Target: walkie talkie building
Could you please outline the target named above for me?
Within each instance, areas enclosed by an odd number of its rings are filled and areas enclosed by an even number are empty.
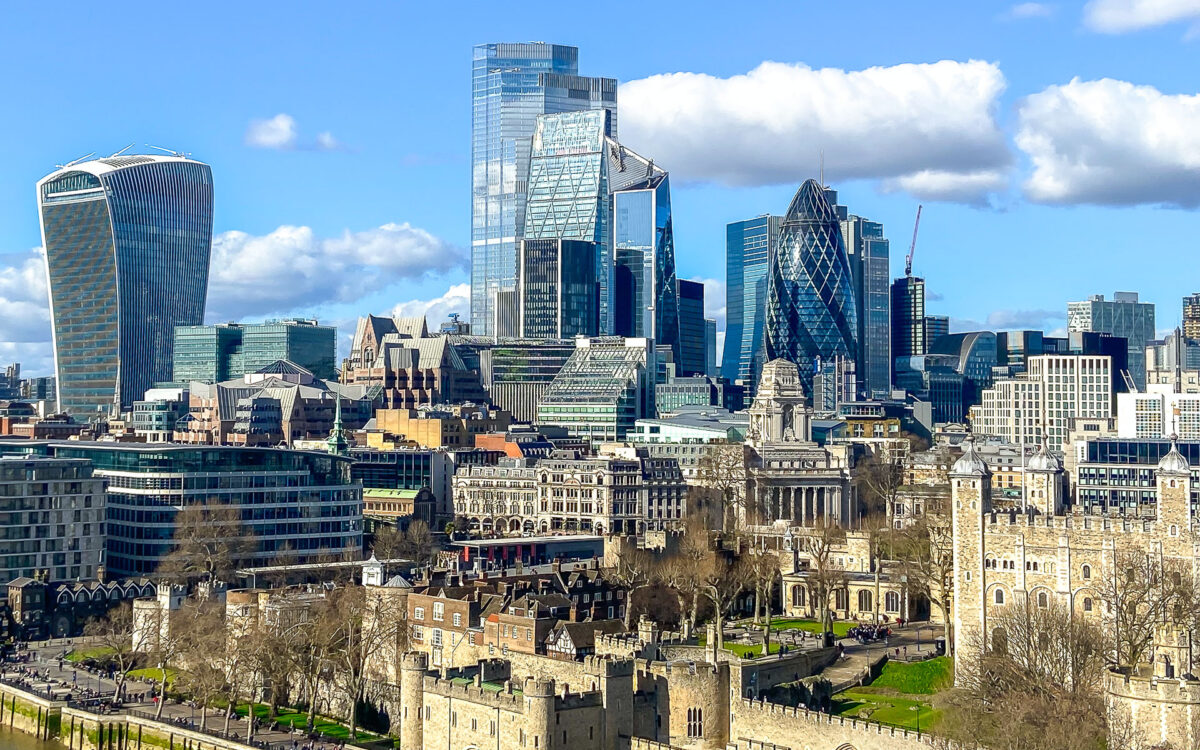
[[[82,418],[118,407],[128,410],[155,382],[171,380],[174,326],[201,324],[204,315],[212,240],[213,190],[211,171],[207,164],[172,155],[124,155],[67,165],[37,182],[37,194],[47,265],[59,407]]]

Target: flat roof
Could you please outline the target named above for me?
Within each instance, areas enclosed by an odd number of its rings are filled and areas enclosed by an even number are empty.
[[[598,535],[548,535],[542,536],[517,537],[496,539],[454,541],[455,545],[471,547],[502,546],[507,546],[525,544],[539,544],[555,542],[603,542],[603,537]]]

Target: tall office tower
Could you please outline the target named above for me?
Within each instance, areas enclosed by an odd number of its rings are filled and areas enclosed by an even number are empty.
[[[679,279],[678,284],[679,312],[679,352],[677,374],[682,377],[706,374],[704,299],[704,283]]]
[[[890,244],[884,235],[882,224],[849,213],[845,207],[836,204],[837,192],[828,189],[827,194],[839,215],[842,233],[853,276],[855,300],[858,316],[858,335],[857,372],[859,388],[869,397],[886,398],[890,395],[892,364],[890,272]]]
[[[474,47],[472,81],[472,246],[471,313],[472,331],[478,335],[493,336],[497,317],[511,326],[515,317],[511,308],[498,314],[494,310],[497,293],[516,289],[517,245],[525,219],[530,143],[538,115],[598,108],[610,111],[612,135],[616,134],[617,82],[613,79],[578,76],[578,49],[570,46],[536,43],[490,43]]]
[[[933,346],[939,338],[950,334],[949,316],[926,316],[924,320],[924,325],[926,348],[926,352],[931,351]]]
[[[755,361],[761,360],[764,337],[764,315],[766,299],[768,265],[778,246],[783,216],[763,215],[755,218],[728,224],[726,238],[727,270],[727,322],[722,356],[721,375],[732,383],[742,383],[747,389],[747,395],[752,396],[757,383]]]
[[[116,407],[129,409],[155,382],[171,380],[174,326],[201,324],[204,315],[212,238],[213,184],[209,165],[174,155],[117,155],[63,167],[37,182],[42,238],[46,250],[59,408],[83,417]]]
[[[603,335],[615,330],[614,269],[614,240],[620,238],[625,266],[623,278],[637,277],[637,287],[626,283],[625,292],[638,294],[642,320],[633,319],[633,328],[647,330],[647,336],[677,352],[678,313],[675,297],[675,274],[668,174],[646,159],[619,144],[611,135],[611,113],[602,109],[539,116],[532,140],[524,231],[524,238],[576,240],[595,243],[596,278],[600,291],[600,328]]]
[[[1194,340],[1200,340],[1200,293],[1195,293],[1190,295],[1183,297],[1182,310],[1182,328],[1183,334],[1186,338]]]
[[[172,381],[181,385],[192,382],[215,383],[224,381],[243,373],[230,371],[235,355],[241,350],[243,327],[235,323],[229,324],[182,326],[176,327],[173,345],[173,368]]]
[[[598,326],[598,290],[595,278],[595,244],[590,242],[553,239],[522,239],[520,245],[519,256],[518,309],[520,337],[534,339],[557,339],[596,335]]]
[[[910,276],[894,279],[891,288],[891,329],[893,362],[898,358],[920,356],[928,352],[928,342],[926,338],[925,311],[925,282],[923,278]]]
[[[812,378],[820,362],[839,356],[854,358],[858,355],[858,323],[852,275],[836,211],[827,199],[824,188],[815,180],[808,179],[797,191],[784,218],[778,248],[770,264],[765,314],[766,360],[784,359],[796,364],[805,393],[812,395]]]
[[[634,430],[637,419],[654,417],[655,411],[655,391],[657,366],[655,345],[647,339],[613,337],[581,338],[575,340],[576,349],[538,400],[536,421],[538,425],[561,427],[571,436],[589,439],[595,442],[622,440]]]
[[[235,323],[201,326],[178,326],[175,331],[173,354],[173,382],[182,386],[192,382],[216,383],[256,372],[279,360],[287,360],[308,370],[318,379],[332,379],[336,377],[336,327],[320,325],[316,320],[293,319],[268,321],[256,324],[239,324]]]
[[[1106,301],[1103,295],[1092,295],[1088,300],[1068,303],[1068,330],[1101,332],[1125,338],[1128,346],[1128,373],[1137,387],[1144,388],[1146,381],[1146,368],[1145,349],[1147,344],[1156,338],[1154,304],[1140,302],[1137,292],[1115,292],[1112,301]]]
[[[676,361],[681,361],[680,333],[682,312],[677,292],[669,179],[668,174],[632,151],[616,145],[618,160],[608,159],[613,192],[612,199],[614,280],[612,290],[612,329],[617,335],[654,339],[657,345],[670,347]],[[614,166],[622,171],[613,176]]]
[[[705,319],[705,357],[706,367],[705,374],[711,377],[719,377],[719,368],[718,364],[720,359],[717,349],[717,322],[713,319]]]

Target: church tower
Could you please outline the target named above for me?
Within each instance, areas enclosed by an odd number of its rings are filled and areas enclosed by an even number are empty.
[[[991,508],[991,471],[976,449],[973,435],[968,435],[964,443],[964,451],[949,473],[951,485],[954,568],[953,594],[954,608],[952,637],[957,665],[978,664],[987,633],[984,595],[986,590],[984,563],[984,521]],[[955,686],[963,686],[965,676],[963,670],[956,669]]]

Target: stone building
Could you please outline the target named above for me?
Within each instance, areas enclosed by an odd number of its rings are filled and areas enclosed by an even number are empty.
[[[750,413],[750,426],[747,435],[747,500],[743,510],[753,517],[745,520],[766,524],[781,520],[791,526],[810,526],[819,521],[845,522],[851,518],[856,504],[850,479],[852,455],[850,446],[844,445],[823,447],[812,441],[812,411],[805,396],[796,365],[785,360],[774,360],[765,365]]]
[[[1028,505],[1024,511],[996,512],[991,501],[992,471],[968,437],[963,454],[950,471],[954,544],[954,630],[956,645],[956,682],[962,683],[981,656],[981,649],[1004,643],[1008,636],[992,620],[1003,608],[1025,602],[1040,608],[1058,604],[1081,617],[1095,618],[1106,627],[1112,626],[1101,602],[1102,584],[1120,575],[1135,576],[1134,568],[1118,569],[1127,554],[1148,555],[1166,569],[1195,570],[1198,538],[1191,516],[1189,491],[1191,467],[1172,438],[1171,448],[1160,460],[1153,477],[1158,491],[1154,518],[1091,515],[1064,505],[1060,464],[1043,445],[1027,467]],[[1124,666],[1105,680],[1111,717],[1122,716],[1146,744],[1187,737],[1194,744],[1197,730],[1191,718],[1200,712],[1200,683],[1193,679],[1192,649],[1181,647],[1177,631],[1166,621],[1161,627],[1151,662]]]

